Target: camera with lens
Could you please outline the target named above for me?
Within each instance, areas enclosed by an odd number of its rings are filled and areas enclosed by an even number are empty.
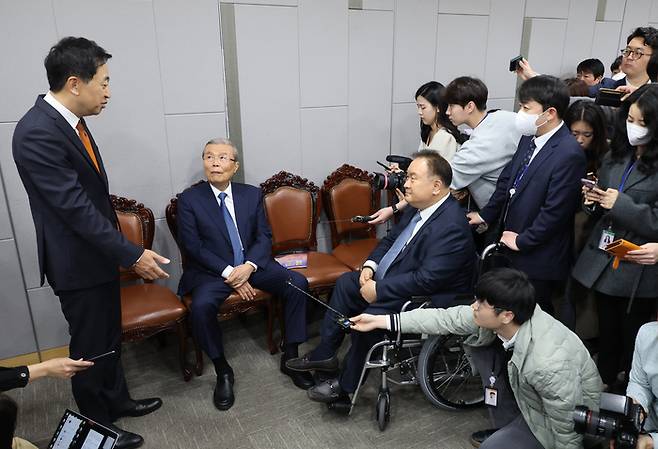
[[[406,172],[412,160],[408,157],[395,155],[388,155],[385,160],[391,163],[396,163],[401,171],[388,171],[381,173],[375,172],[372,181],[372,185],[379,190],[392,190],[399,189],[404,192],[404,184],[406,180]],[[376,162],[388,170],[389,167],[378,161]]]
[[[608,440],[615,440],[615,449],[635,449],[639,435],[643,431],[644,415],[641,405],[633,403],[632,399],[628,397],[609,393],[601,393],[600,411],[593,411],[584,406],[577,406],[573,416],[577,433],[602,437]]]

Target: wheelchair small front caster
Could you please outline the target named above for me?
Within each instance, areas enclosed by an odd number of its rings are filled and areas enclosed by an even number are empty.
[[[388,391],[380,391],[378,395],[376,406],[376,418],[380,431],[384,431],[390,419],[390,395]]]

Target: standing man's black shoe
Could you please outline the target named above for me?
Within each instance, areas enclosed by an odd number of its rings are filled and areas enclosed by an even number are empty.
[[[130,405],[126,408],[119,412],[114,418],[114,420],[118,419],[122,417],[137,417],[146,415],[155,411],[161,407],[163,402],[160,398],[145,398],[147,399],[136,400],[132,400]]]
[[[230,409],[234,403],[235,399],[233,390],[234,378],[233,371],[217,375],[217,383],[214,392],[213,401],[216,408],[223,411]]]
[[[144,442],[143,438],[140,435],[126,431],[114,425],[109,425],[105,426],[112,430],[118,434],[118,438],[115,445],[115,449],[128,449],[137,448],[141,446]]]
[[[482,443],[489,437],[500,429],[487,429],[475,432],[471,436],[471,443],[475,448],[479,448]]]
[[[297,371],[291,369],[286,366],[286,361],[292,359],[287,359],[283,356],[281,356],[280,371],[284,374],[290,377],[294,384],[294,385],[303,390],[307,390],[315,385],[313,377],[309,372],[305,372]]]

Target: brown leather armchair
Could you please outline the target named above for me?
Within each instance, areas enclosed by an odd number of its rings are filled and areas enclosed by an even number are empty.
[[[121,293],[122,327],[122,341],[136,341],[145,339],[166,330],[175,330],[179,339],[179,359],[184,381],[190,381],[192,371],[186,362],[187,319],[187,309],[169,288],[148,281],[136,282],[142,279],[131,269],[120,268],[120,278],[122,282]],[[125,237],[133,243],[145,249],[151,249],[153,241],[155,225],[152,211],[137,201],[111,195],[112,204],[117,216],[120,230]],[[127,281],[135,281],[128,285]]]
[[[322,187],[321,192],[326,214],[330,222],[333,252],[331,253],[340,261],[355,271],[359,270],[369,254],[371,253],[378,243],[375,226],[364,223],[353,223],[350,219],[357,215],[370,215],[376,211],[376,203],[380,193],[371,186],[371,177],[367,172],[347,164],[344,164],[327,177]]]
[[[218,320],[223,321],[228,320],[263,307],[266,309],[267,321],[267,342],[268,348],[271,354],[278,352],[278,347],[273,338],[273,329],[274,319],[276,312],[272,296],[268,293],[255,288],[256,296],[250,300],[245,300],[240,297],[238,293],[234,292],[227,298],[221,306],[218,313]],[[178,246],[181,256],[183,268],[185,270],[186,262],[186,256],[184,251],[178,240],[177,222],[176,222],[178,194],[176,197],[171,199],[166,209],[166,218],[169,229]],[[195,342],[196,358],[195,365],[198,372],[202,371],[203,358],[198,347]],[[189,308],[192,301],[192,296],[188,294],[182,297],[184,304]],[[283,327],[282,320],[279,320],[281,327],[281,335],[283,335]]]
[[[320,213],[321,203],[318,187],[308,180],[281,170],[260,185],[263,191],[265,210],[272,230],[273,240],[273,255],[278,255],[298,251],[307,252],[307,267],[296,269],[307,278],[311,290],[317,292],[331,290],[339,276],[350,271],[349,267],[341,262],[332,255],[317,251],[316,229]]]

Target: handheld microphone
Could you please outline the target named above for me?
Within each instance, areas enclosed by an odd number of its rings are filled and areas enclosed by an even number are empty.
[[[316,302],[320,304],[325,308],[337,315],[335,320],[336,324],[345,330],[349,330],[355,323],[351,321],[344,315],[340,312],[319,299],[314,297],[304,290],[303,290],[295,285],[289,280],[285,282],[290,286],[302,293]]]
[[[352,217],[350,221],[354,223],[367,223],[373,219],[373,217],[369,216],[359,215],[355,215],[357,216]]]

